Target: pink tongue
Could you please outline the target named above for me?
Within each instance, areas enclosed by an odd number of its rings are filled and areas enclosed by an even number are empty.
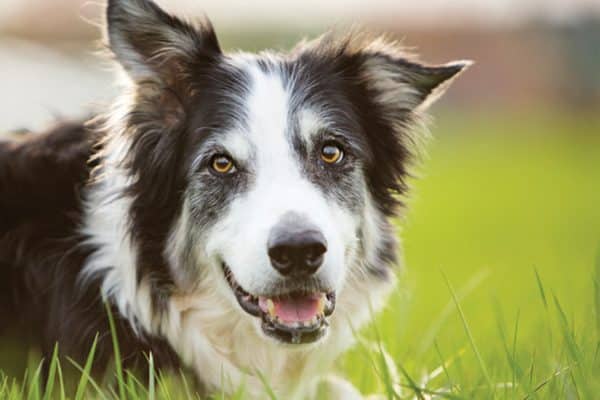
[[[277,298],[271,299],[273,302],[275,315],[283,322],[288,323],[309,321],[318,314],[319,299],[321,298],[321,294],[316,294],[303,297],[293,297]],[[266,311],[266,299],[260,298],[259,300],[261,308]]]

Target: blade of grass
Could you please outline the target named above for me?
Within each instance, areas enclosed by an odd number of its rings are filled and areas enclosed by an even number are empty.
[[[180,377],[183,383],[183,386],[186,397],[184,398],[189,399],[193,398],[192,394],[191,394],[187,380],[182,370],[180,370]]]
[[[512,360],[513,364],[511,381],[513,390],[513,394],[517,395],[516,394],[515,386],[517,377],[522,376],[522,371],[517,361],[517,341],[519,329],[520,314],[520,310],[518,310],[515,322],[512,347]]]
[[[576,379],[574,375],[572,370],[570,371],[569,372],[569,376],[570,375],[573,386],[575,390],[574,391],[575,394],[577,399],[581,399],[581,394],[580,396],[579,390]],[[593,398],[591,397],[587,397],[586,395],[586,398]]]
[[[120,350],[118,340],[115,322],[113,316],[109,302],[105,300],[105,306],[108,317],[112,341],[115,361],[115,367],[120,399],[125,399],[126,391],[124,378],[123,373]]]
[[[50,363],[49,369],[44,396],[43,399],[46,400],[50,399],[53,394],[56,373],[58,361],[58,343],[56,343],[54,347]]]
[[[4,373],[0,371],[2,377],[1,381],[3,382],[0,385],[0,398],[4,398],[8,397],[4,394],[8,391],[8,377],[4,375]]]
[[[356,340],[357,344],[360,348],[362,350],[360,354],[372,369],[379,380],[384,380],[381,373],[377,362],[374,358],[373,353],[377,351],[377,346],[367,341],[367,340],[360,336],[350,322],[349,324]],[[366,380],[366,376],[363,376],[362,386],[364,386]]]
[[[548,303],[546,297],[544,288],[539,274],[537,268],[534,268],[534,270],[538,287],[542,301],[543,301],[544,307],[546,309],[548,309]]]
[[[496,309],[499,331],[507,361],[511,369],[511,380],[510,385],[505,385],[506,390],[511,389],[512,397],[518,396],[517,390],[520,386],[524,389],[524,393],[528,393],[532,391],[532,387],[523,369],[519,364],[517,358],[517,342],[519,330],[520,316],[520,310],[517,310],[517,313],[514,326],[511,346],[509,346],[506,335],[505,324],[500,305],[497,301],[495,309]]]
[[[385,350],[380,339],[378,339],[377,344],[377,353],[379,357],[380,369],[383,370],[383,382],[386,390],[386,394],[389,400],[392,400],[399,397],[394,386],[398,382],[393,382],[399,380],[398,377],[395,377],[397,374],[396,370],[392,371],[392,365],[395,370],[394,361]]]
[[[43,362],[40,362],[34,374],[31,378],[29,384],[28,397],[27,395],[28,400],[37,400],[41,398],[40,387],[40,377],[43,365]]]
[[[377,353],[379,360],[380,367],[379,368],[383,374],[383,381],[386,391],[386,395],[389,400],[399,397],[396,392],[394,386],[393,378],[390,369],[389,361],[383,348],[381,337],[378,329],[376,324],[372,324],[373,329],[375,336]],[[371,302],[369,300],[369,307],[371,316],[371,320],[373,320],[374,314]],[[393,360],[390,362],[393,363]]]
[[[23,384],[19,386],[19,397],[17,398],[21,399],[25,398],[25,392],[26,384],[24,384],[28,381],[29,377],[29,368],[27,368],[24,373],[23,379],[22,380]]]
[[[148,386],[148,399],[151,400],[155,400],[155,371],[153,354],[154,353],[150,352],[148,358],[149,369]]]
[[[423,338],[420,342],[417,353],[417,357],[422,356],[425,352],[431,348],[431,345],[435,339],[437,334],[445,322],[452,314],[454,307],[453,301],[451,299],[436,317],[425,332]],[[457,292],[457,298],[462,301],[484,282],[490,274],[488,270],[482,270],[469,279]]]
[[[65,387],[63,374],[61,365],[60,360],[58,360],[57,365],[57,369],[60,394],[60,400],[65,400],[66,398]]]
[[[257,370],[255,370],[255,372],[258,376],[262,383],[267,395],[270,400],[277,400],[277,397],[268,382],[266,378],[262,373],[261,371]]]
[[[573,385],[574,388],[578,397],[581,397],[580,393],[584,393],[584,398],[592,398],[594,391],[590,386],[591,382],[586,379],[586,373],[588,372],[585,367],[585,353],[581,346],[577,343],[574,328],[570,326],[565,313],[556,295],[554,295],[554,299],[556,307],[563,330],[563,335],[567,350],[571,360],[570,364],[574,364],[575,368],[570,371]]]
[[[132,372],[126,369],[125,374],[125,388],[127,395],[126,399],[137,399],[143,397],[138,392],[138,388],[141,385],[137,381]],[[124,400],[122,397],[120,400]]]
[[[572,359],[576,364],[580,365],[583,357],[575,339],[567,318],[566,314],[563,309],[556,295],[553,296],[554,300],[555,306],[558,312],[559,319],[562,327],[565,341],[570,354]]]
[[[231,400],[241,400],[245,398],[246,397],[245,393],[246,389],[245,388],[246,382],[243,380],[241,384],[238,386],[236,390],[231,397]]]
[[[531,359],[531,364],[529,370],[528,377],[529,375],[529,383],[532,384],[533,384],[534,373],[535,367],[535,362],[537,351],[535,348]]]
[[[455,390],[454,389],[454,384],[447,369],[447,365],[452,361],[451,359],[447,360],[446,361],[442,355],[442,354],[438,344],[436,339],[436,341],[434,341],[434,347],[441,364],[441,366],[445,375],[449,386],[451,391]]]
[[[133,388],[138,387],[140,391],[144,394],[144,398],[148,398],[149,394],[149,391],[143,383],[136,377],[134,373],[128,370],[125,371],[126,377],[132,386]]]
[[[478,361],[480,368],[489,387],[492,388],[492,382],[488,370],[478,349],[465,316],[461,306],[459,302],[455,292],[447,276],[442,272],[444,278],[449,289],[457,309],[465,331],[473,351]]]
[[[600,346],[600,244],[597,251],[595,263],[594,282],[594,295],[595,311],[596,335],[597,345]]]
[[[347,323],[357,344],[357,348],[360,348],[360,355],[364,360],[366,365],[370,365],[375,373],[379,379],[381,379],[375,362],[372,355],[372,350],[369,345],[367,340],[361,336],[355,327],[350,318],[347,318]],[[365,387],[368,379],[368,373],[363,373],[361,377],[361,381],[358,387]],[[361,365],[364,363],[360,363]]]
[[[75,400],[82,400],[86,390],[88,382],[88,378],[90,374],[94,359],[98,340],[98,334],[96,334],[89,353],[84,366],[81,377],[78,383],[75,396]]]
[[[385,350],[377,324],[373,323],[372,327],[375,337],[376,344],[375,347],[377,351],[380,366],[379,369],[382,373],[384,375],[379,377],[382,378],[388,400],[392,400],[400,397],[397,392],[395,386],[399,380],[397,369],[393,359]],[[370,316],[370,320],[374,322],[375,314],[371,300],[369,297],[368,302]],[[351,330],[355,331],[353,326]]]
[[[126,382],[126,390],[130,395],[129,399],[136,399],[140,398],[149,399],[149,394],[148,390],[144,384],[134,375],[134,373],[128,370],[125,370]]]
[[[172,400],[171,391],[169,388],[169,382],[171,382],[171,380],[160,371],[159,370],[158,379],[158,387],[160,391],[161,395],[161,398],[167,400]]]
[[[86,383],[86,387],[88,383],[94,388],[98,395],[101,399],[108,400],[102,389],[100,387],[95,381],[89,373],[85,371],[85,369],[80,366],[77,362],[69,357],[67,357],[67,359],[82,375],[82,379],[85,375]]]

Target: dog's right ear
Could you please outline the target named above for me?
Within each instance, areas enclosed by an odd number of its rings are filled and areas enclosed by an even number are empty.
[[[185,67],[190,63],[213,58],[221,54],[220,47],[211,23],[207,20],[199,24],[194,25],[168,14],[151,0],[109,0],[106,14],[108,45],[123,67],[135,81],[151,79],[162,79],[177,78],[177,74],[185,71]]]

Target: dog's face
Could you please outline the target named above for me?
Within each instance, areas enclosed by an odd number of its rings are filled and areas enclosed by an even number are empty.
[[[359,243],[358,230],[363,220],[367,191],[363,168],[367,150],[353,121],[342,118],[351,110],[336,110],[319,91],[312,89],[311,83],[294,76],[294,69],[299,67],[298,61],[279,59],[263,60],[254,57],[228,60],[244,87],[225,93],[224,97],[234,96],[238,103],[230,110],[234,116],[226,127],[221,127],[198,146],[186,198],[192,220],[191,228],[198,231],[198,241],[192,245],[200,254],[196,258],[211,260],[222,269],[240,305],[250,314],[261,319],[264,333],[286,342],[313,342],[326,331],[326,318],[334,312],[336,292],[342,288],[349,266],[354,265]]]
[[[109,45],[133,82],[135,100],[126,120],[133,153],[128,164],[137,180],[131,187],[135,197],[132,209],[134,229],[147,234],[135,238],[141,242],[143,264],[156,264],[159,258],[169,265],[153,288],[159,292],[161,278],[180,291],[193,292],[200,280],[218,276],[215,290],[229,300],[269,338],[292,344],[316,342],[327,333],[328,319],[335,312],[336,301],[351,280],[386,279],[388,266],[394,261],[394,236],[388,221],[406,189],[405,180],[415,138],[409,130],[426,104],[439,95],[450,81],[467,63],[428,67],[406,59],[394,45],[352,37],[336,41],[331,35],[299,46],[289,54],[223,54],[209,23],[195,27],[165,13],[147,0],[110,1],[108,11]]]

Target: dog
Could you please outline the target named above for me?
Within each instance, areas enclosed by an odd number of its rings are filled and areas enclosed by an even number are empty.
[[[0,308],[2,335],[18,334],[49,355],[57,342],[61,354],[83,361],[96,339],[94,373],[102,373],[113,355],[109,315],[113,316],[123,364],[127,369],[145,365],[150,352],[158,368],[189,368],[207,394],[219,390],[229,394],[242,384],[251,398],[264,394],[263,376],[283,398],[306,398],[323,379],[332,398],[360,398],[360,392],[340,379],[324,379],[334,360],[354,342],[354,333],[382,306],[395,281],[395,268],[399,268],[398,245],[391,220],[402,211],[410,169],[424,135],[421,126],[425,110],[471,62],[460,61],[434,66],[421,64],[394,42],[360,33],[328,33],[314,40],[302,42],[289,52],[223,53],[210,21],[187,22],[166,12],[150,0],[109,0],[106,11],[106,42],[122,73],[123,92],[110,108],[84,121],[64,122],[46,132],[0,143]]]

